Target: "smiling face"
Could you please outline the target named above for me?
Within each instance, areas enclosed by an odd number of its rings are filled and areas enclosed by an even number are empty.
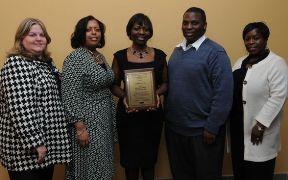
[[[141,25],[137,23],[133,23],[135,24],[133,25],[131,31],[130,38],[133,42],[133,44],[142,46],[145,45],[146,45],[147,41],[150,39],[151,35],[151,33],[148,27],[144,24]]]
[[[22,43],[23,46],[27,54],[32,56],[37,55],[42,55],[47,45],[47,40],[42,29],[40,25],[36,24],[32,26],[28,34],[23,38]]]
[[[99,23],[95,20],[90,20],[87,25],[86,32],[85,42],[84,46],[88,48],[89,49],[97,48],[99,45],[99,44],[101,37],[101,30],[99,26]]]
[[[187,44],[189,44],[193,43],[198,40],[201,36],[203,36],[206,30],[207,24],[208,23],[204,22],[202,18],[200,13],[192,12],[187,12],[183,15],[182,28],[183,35],[187,41]]]
[[[257,55],[264,51],[266,48],[267,42],[261,33],[259,33],[258,29],[253,29],[246,34],[244,38],[244,42],[246,49],[250,55]]]

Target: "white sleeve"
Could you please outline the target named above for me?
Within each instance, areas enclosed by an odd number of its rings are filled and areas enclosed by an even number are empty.
[[[276,117],[281,110],[284,104],[287,97],[288,85],[288,70],[286,62],[284,60],[280,59],[281,60],[277,60],[273,65],[272,63],[270,71],[268,74],[268,79],[269,93],[269,98],[260,111],[256,116],[255,119],[268,128],[272,122]]]

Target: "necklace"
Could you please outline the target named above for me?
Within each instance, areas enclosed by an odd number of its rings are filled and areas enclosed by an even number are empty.
[[[98,65],[99,64],[103,64],[105,62],[103,60],[104,56],[100,53],[96,51],[95,53],[88,49],[87,48],[88,51],[92,56]]]
[[[149,54],[148,49],[148,47],[147,47],[143,50],[137,50],[133,49],[133,47],[130,48],[130,49],[133,55],[141,59],[143,59],[145,57]]]

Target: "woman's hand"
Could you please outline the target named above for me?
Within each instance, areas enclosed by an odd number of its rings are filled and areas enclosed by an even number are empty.
[[[76,130],[77,137],[79,145],[84,148],[85,146],[86,148],[89,144],[89,134],[86,128],[84,128],[80,130]]]
[[[145,111],[154,111],[158,108],[160,107],[161,101],[161,100],[158,94],[156,94],[156,107],[150,107]]]
[[[126,113],[138,112],[138,110],[134,108],[129,108],[129,105],[128,107],[126,96],[123,98],[123,103],[125,107],[126,111]]]
[[[161,105],[161,100],[158,94],[156,94],[156,107],[150,107],[146,109],[147,112],[151,111],[155,111],[158,107],[159,109],[160,103]],[[129,108],[129,106],[128,106],[126,97],[123,98],[123,103],[126,109],[126,112],[129,113],[137,112],[140,111],[134,108]]]
[[[156,107],[159,108],[161,103],[161,100],[159,95],[157,93],[156,96],[157,99],[155,100],[157,100]]]
[[[85,147],[89,145],[89,134],[85,125],[83,121],[79,121],[75,123],[74,126],[76,131],[76,135],[78,140],[78,142],[81,147]]]
[[[45,161],[45,157],[47,152],[47,148],[43,145],[36,148],[36,149],[38,156],[37,163],[39,163],[39,164],[44,162]]]
[[[257,121],[257,122],[252,129],[251,136],[251,141],[253,145],[258,145],[262,143],[264,132],[266,127]]]

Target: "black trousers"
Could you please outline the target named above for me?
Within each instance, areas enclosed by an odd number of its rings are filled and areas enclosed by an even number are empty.
[[[234,180],[253,180],[257,179],[266,180],[273,180],[275,166],[275,162],[276,158],[263,162],[257,162],[245,161],[244,158],[244,140],[243,123],[242,116],[236,116],[230,121],[230,125],[231,147],[231,152],[233,171]]]
[[[173,131],[166,127],[165,131],[167,148],[171,169],[174,180],[221,180],[222,176],[222,171],[224,151],[225,133],[225,128],[222,128],[222,132],[216,137],[215,143],[208,145],[203,143],[203,136],[188,136],[190,137],[183,136]]]
[[[52,180],[53,176],[54,168],[54,166],[50,166],[50,167],[33,170],[25,171],[8,171],[8,172],[10,179],[11,180]]]
[[[276,158],[267,161],[261,162],[244,161],[244,146],[243,144],[239,144],[239,141],[236,141],[237,137],[235,140],[235,137],[231,143],[231,153],[233,170],[234,180],[253,180],[257,179],[266,180],[273,180],[275,166],[275,162]]]
[[[274,173],[275,163],[276,158],[263,162],[256,162],[244,161],[244,177],[242,180],[258,179],[265,180],[273,180]]]
[[[275,163],[276,158],[263,162],[257,162],[245,161],[245,160],[237,162],[234,161],[233,170],[234,180],[253,180],[257,179],[266,180],[273,180],[274,175]],[[235,164],[236,162],[237,164],[237,165]]]

